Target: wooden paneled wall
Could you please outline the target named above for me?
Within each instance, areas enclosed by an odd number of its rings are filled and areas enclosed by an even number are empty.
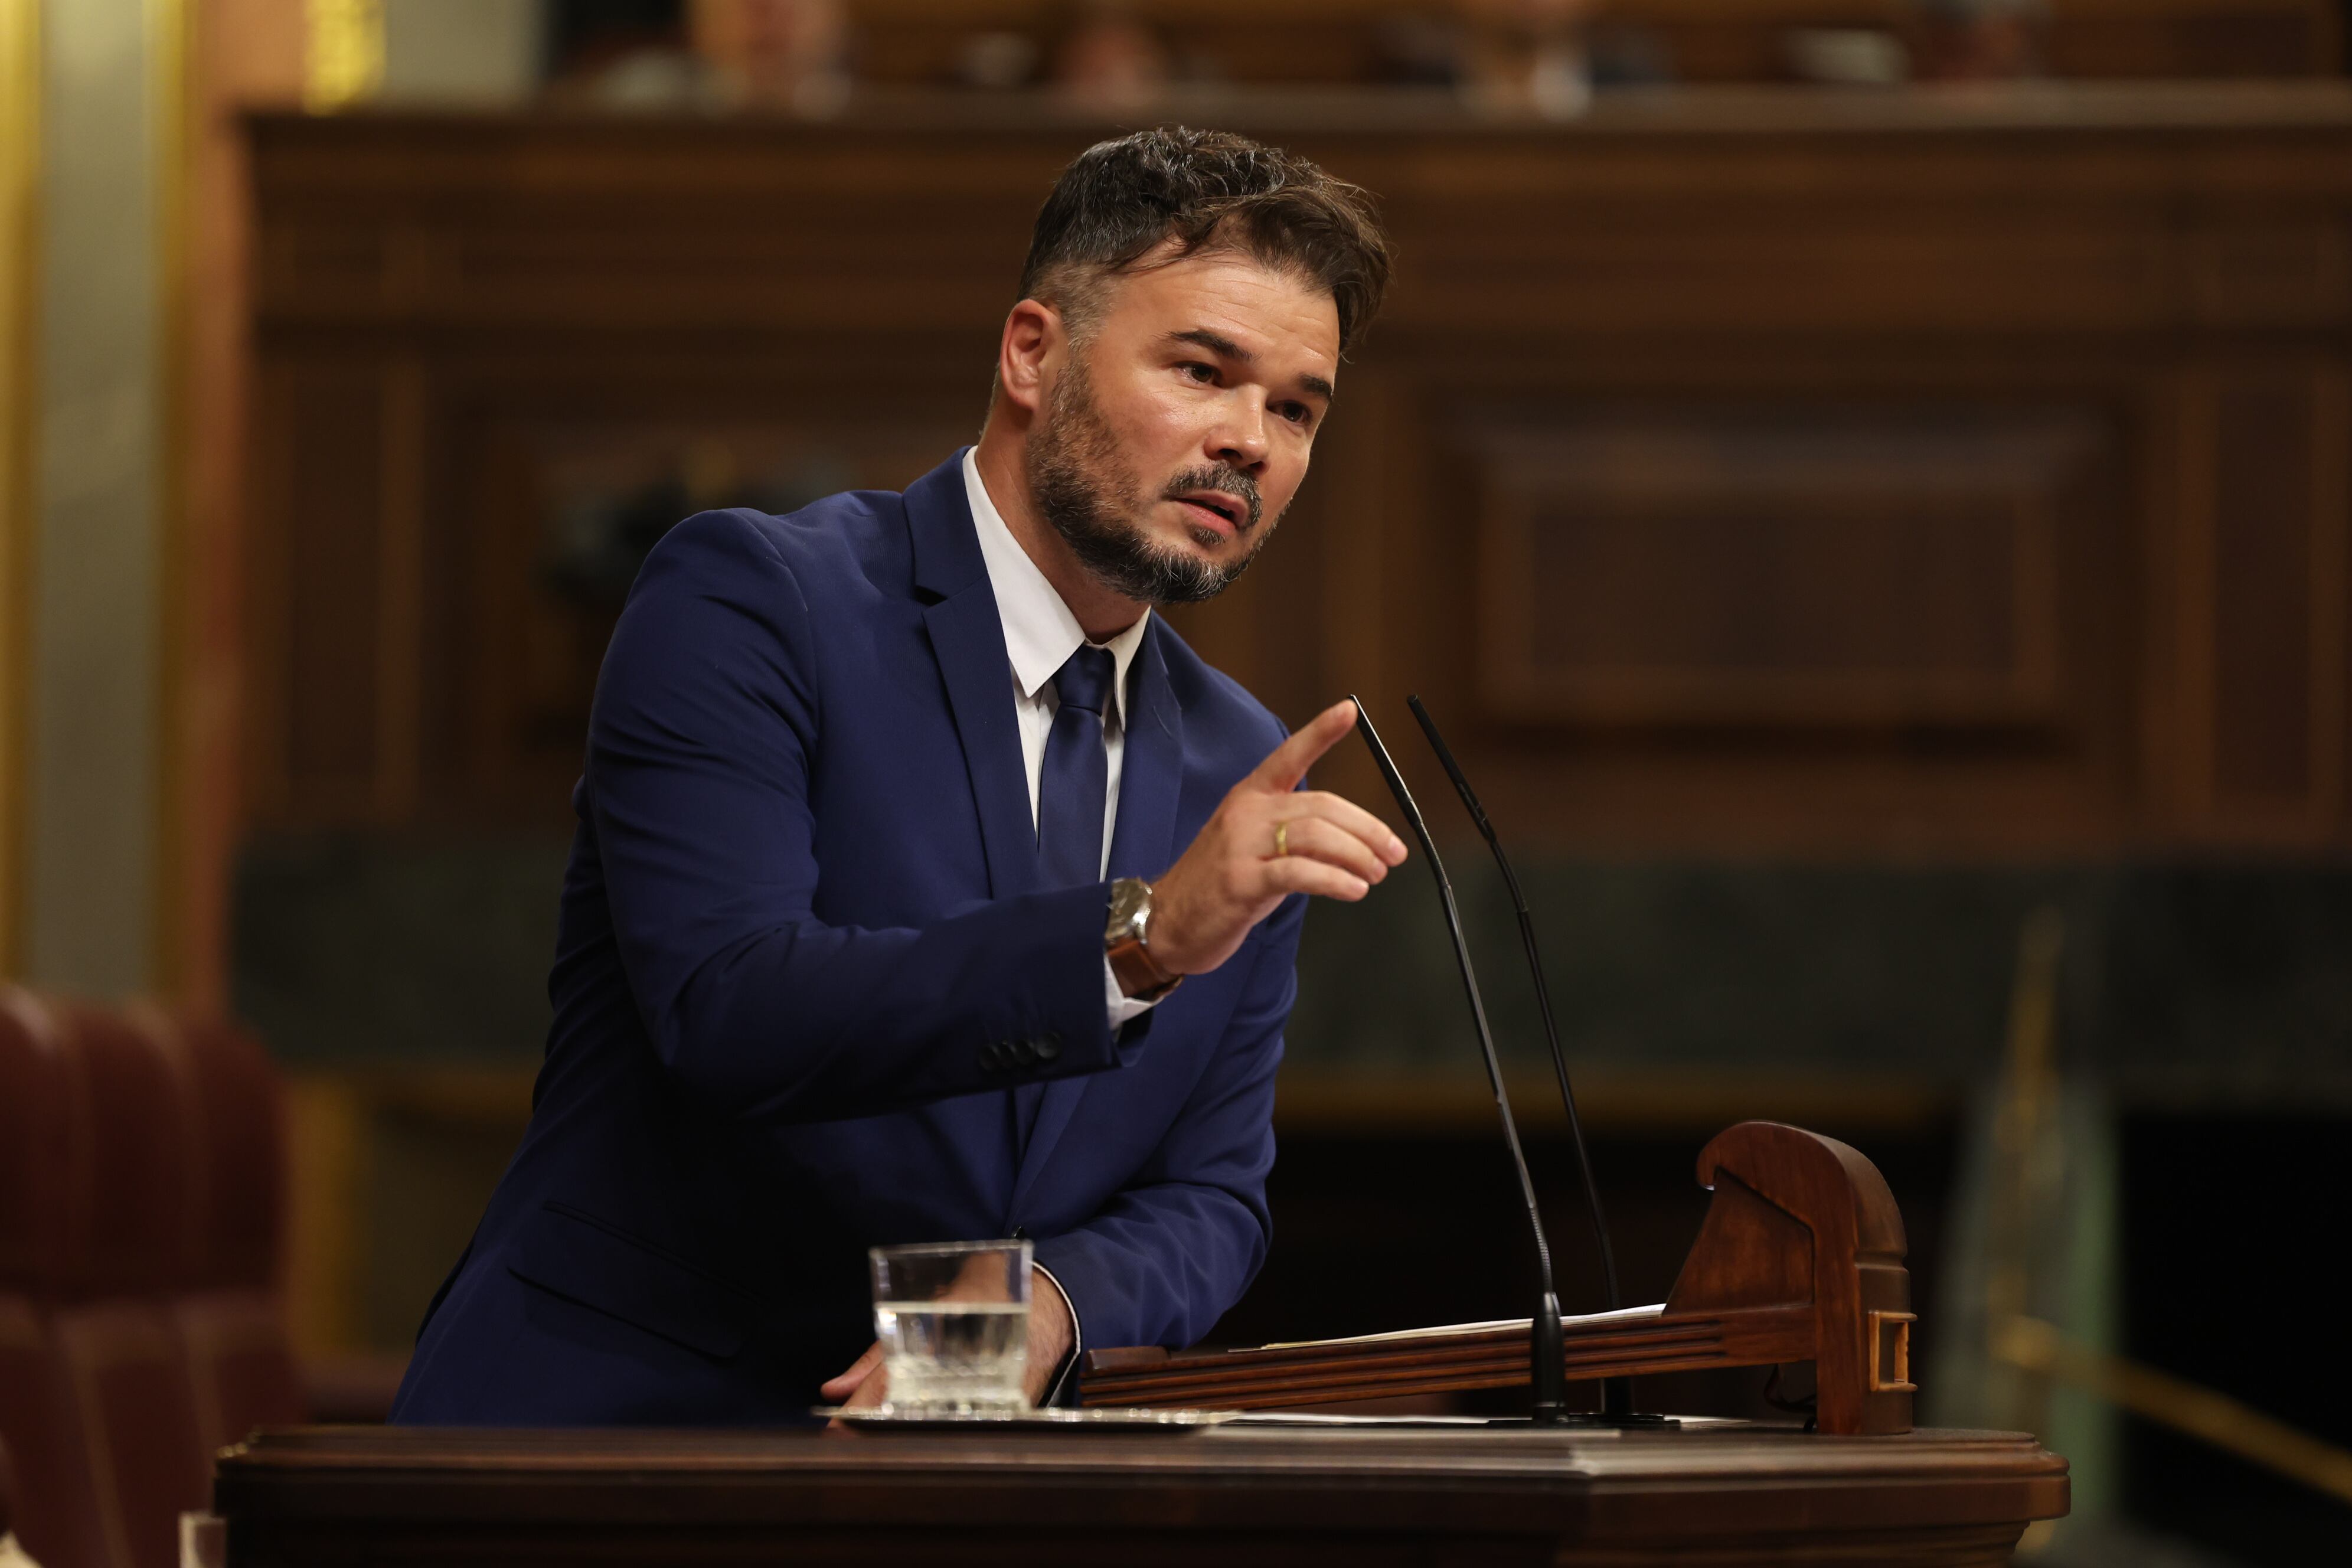
[[[2312,852],[2352,844],[2345,763],[2352,374],[2352,91],[2321,85],[1876,96],[1727,91],[1612,100],[1570,126],[1493,124],[1370,97],[1306,109],[1229,99],[1215,117],[1304,151],[1381,195],[1401,258],[1390,310],[1349,366],[1307,490],[1263,560],[1226,598],[1178,617],[1202,648],[1292,719],[1357,689],[1397,729],[1406,691],[1425,694],[1500,820],[1519,838],[1578,851],[2063,856],[2225,845]],[[1061,163],[1108,128],[1032,106],[901,100],[831,122],[369,116],[258,119],[248,795],[257,827],[560,819],[612,605],[563,575],[567,534],[620,498],[905,483],[974,432],[1030,219]],[[1377,784],[1346,757],[1332,778],[1372,796]]]
[[[2044,0],[2038,17],[2042,64],[2053,75],[2079,79],[2309,77],[2342,71],[2343,16],[2337,0]],[[1177,68],[1240,82],[1365,83],[1396,69],[1401,25],[1443,27],[1449,21],[1508,20],[1516,8],[1473,0],[1130,0],[1119,9],[1152,28],[1177,55]],[[1915,68],[1929,68],[1935,55],[1935,7],[1909,0],[1597,0],[1586,8],[1602,56],[1628,47],[1682,82],[1759,82],[1790,78],[1790,33],[1803,28],[1876,28],[1907,40],[1917,51]],[[977,32],[1010,32],[1028,37],[1048,54],[1089,12],[1059,0],[849,0],[858,35],[857,68],[866,80],[942,85],[955,79],[961,52]]]

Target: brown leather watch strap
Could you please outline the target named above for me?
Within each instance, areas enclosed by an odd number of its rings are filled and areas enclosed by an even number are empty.
[[[1144,942],[1130,937],[1106,947],[1106,955],[1123,993],[1133,1000],[1152,1001],[1165,994],[1181,983],[1181,976],[1170,976],[1153,962]]]

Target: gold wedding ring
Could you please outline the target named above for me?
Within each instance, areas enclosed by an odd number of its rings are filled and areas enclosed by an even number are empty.
[[[1289,853],[1287,846],[1287,831],[1288,824],[1286,820],[1276,823],[1275,830],[1275,858],[1286,858]]]

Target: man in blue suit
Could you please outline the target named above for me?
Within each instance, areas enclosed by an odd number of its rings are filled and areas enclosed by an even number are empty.
[[[1305,894],[1359,900],[1404,858],[1404,845],[1370,813],[1299,783],[1354,717],[1342,702],[1293,735],[1150,612],[1221,591],[1265,542],[1304,476],[1345,347],[1379,303],[1388,257],[1362,194],[1290,155],[1230,136],[1172,130],[1100,144],[1066,170],[1040,216],[981,439],[905,491],[836,495],[785,518],[728,510],[688,519],[652,552],[617,626],[596,691],[551,989],[556,1013],[529,1131],[467,1250],[429,1310],[394,1417],[414,1423],[748,1424],[801,1417],[816,1401],[881,1398],[864,1251],[877,1244],[1027,1235],[1035,1244],[1030,1394],[1049,1396],[1082,1345],[1191,1343],[1234,1303],[1264,1259],[1274,1089]]]

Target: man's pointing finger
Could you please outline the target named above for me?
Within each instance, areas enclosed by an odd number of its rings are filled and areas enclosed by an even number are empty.
[[[1352,700],[1343,700],[1326,710],[1291,735],[1259,764],[1252,778],[1265,787],[1286,792],[1294,789],[1311,766],[1354,727],[1357,710]]]

